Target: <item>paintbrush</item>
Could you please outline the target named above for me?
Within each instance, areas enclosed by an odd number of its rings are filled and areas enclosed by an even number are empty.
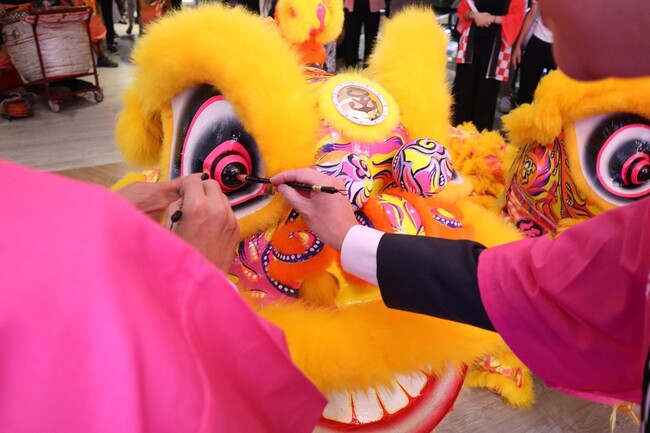
[[[312,185],[299,182],[285,182],[284,184],[293,188],[310,190],[316,192],[322,192],[330,194],[334,194],[340,192],[344,192],[347,190],[340,190],[332,186],[328,186]],[[258,177],[242,174],[238,174],[236,178],[242,182],[271,184],[270,179]]]

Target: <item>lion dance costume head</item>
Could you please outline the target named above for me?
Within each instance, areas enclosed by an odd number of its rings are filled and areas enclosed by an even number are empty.
[[[519,154],[511,169],[509,182],[504,197],[503,210],[508,219],[528,236],[555,235],[564,228],[613,208],[628,204],[650,195],[650,105],[646,102],[650,90],[650,78],[620,79],[611,78],[593,82],[578,82],[555,70],[541,81],[532,104],[525,104],[503,118],[510,142],[519,148]]]
[[[241,239],[229,275],[257,312],[284,330],[294,362],[330,400],[317,431],[430,431],[449,410],[467,373],[466,382],[496,390],[514,405],[528,405],[533,398],[529,374],[496,334],[452,322],[385,308],[377,289],[342,271],[338,254],[313,235],[297,213],[267,188],[237,181],[237,173],[266,178],[288,169],[310,166],[343,180],[360,222],[384,231],[453,238],[470,238],[491,246],[522,237],[517,231],[467,197],[490,188],[473,183],[466,174],[476,169],[468,164],[461,182],[448,148],[478,149],[481,139],[501,152],[504,141],[449,127],[450,96],[445,75],[447,39],[432,11],[412,9],[386,23],[368,69],[332,75],[311,64],[323,56],[317,46],[335,38],[342,26],[341,0],[281,0],[275,17],[280,24],[236,8],[214,5],[181,12],[152,25],[133,53],[137,70],[117,125],[117,138],[126,160],[141,167],[156,168],[163,179],[204,171],[218,181],[231,202],[240,226]],[[250,368],[266,369],[273,375],[273,366],[257,365],[250,359]],[[493,163],[490,170],[500,172],[499,164]],[[455,164],[463,167],[462,155]]]

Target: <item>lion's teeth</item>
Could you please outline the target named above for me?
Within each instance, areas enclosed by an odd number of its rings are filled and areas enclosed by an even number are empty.
[[[407,406],[409,401],[407,395],[397,382],[393,382],[390,388],[381,387],[377,391],[379,399],[384,408],[389,414],[393,414]]]
[[[323,417],[335,421],[343,423],[350,423],[352,420],[352,408],[350,392],[345,391],[341,392],[334,392],[328,395],[328,403],[323,412]]]
[[[384,415],[384,413],[374,388],[366,391],[353,391],[352,398],[355,413],[358,420],[363,423],[367,423],[380,420]]]
[[[415,372],[407,376],[402,374],[396,375],[396,380],[405,391],[412,397],[417,397],[427,383],[427,379],[424,373],[420,372]]]
[[[328,396],[328,403],[323,413],[323,418],[342,423],[351,423],[354,419],[363,424],[369,423],[381,420],[387,414],[394,414],[408,406],[410,397],[414,398],[420,395],[427,382],[427,376],[421,372],[415,372],[409,375],[398,374],[390,387],[380,387],[376,389],[332,392]]]

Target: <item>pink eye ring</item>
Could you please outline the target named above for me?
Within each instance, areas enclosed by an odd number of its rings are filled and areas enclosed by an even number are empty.
[[[203,171],[209,174],[211,178],[218,182],[224,192],[230,192],[238,189],[245,184],[237,179],[237,174],[248,174],[252,172],[252,163],[249,155],[243,145],[234,138],[215,147],[208,155],[203,162]]]

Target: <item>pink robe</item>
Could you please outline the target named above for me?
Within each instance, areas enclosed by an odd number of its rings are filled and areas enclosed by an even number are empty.
[[[325,405],[325,399],[292,363],[281,331],[255,315],[222,274],[182,240],[146,218],[119,197],[102,188],[26,169],[0,160],[0,202],[2,206],[0,265],[0,432],[120,432],[312,432]]]
[[[479,257],[479,285],[484,305],[493,325],[521,360],[550,386],[578,396],[602,402],[628,401],[637,403],[641,401],[644,366],[650,343],[650,197],[604,214],[569,229],[553,241],[547,238],[534,238],[485,250]]]

